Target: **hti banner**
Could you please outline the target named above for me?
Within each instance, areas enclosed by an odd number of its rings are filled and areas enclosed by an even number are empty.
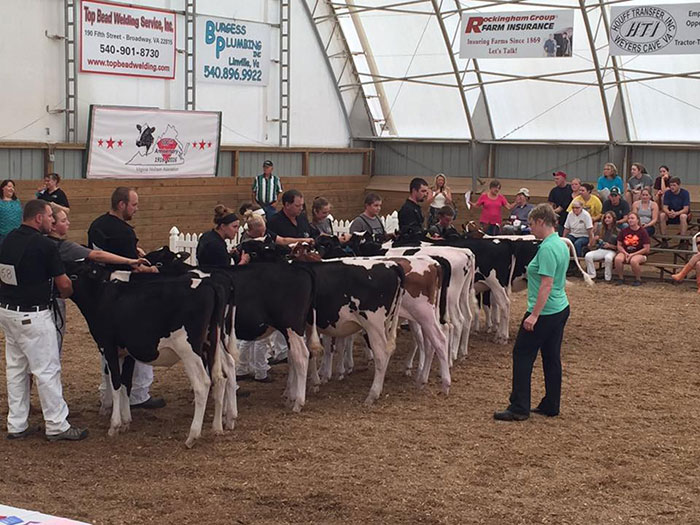
[[[221,112],[163,110],[142,108],[91,106],[88,136],[88,159],[86,165],[86,178],[155,178],[178,177],[208,177],[216,175],[220,138]]]
[[[574,10],[542,10],[540,11],[528,11],[483,13],[469,12],[462,16],[460,46],[460,58],[526,58],[549,57],[571,57],[573,49]]]
[[[700,53],[700,4],[664,4],[656,6],[612,6],[609,41],[609,55],[694,54]]]

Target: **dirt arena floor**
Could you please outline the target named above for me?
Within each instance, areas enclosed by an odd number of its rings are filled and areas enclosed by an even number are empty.
[[[191,392],[181,367],[157,372],[153,392],[166,398],[169,406],[161,410],[135,412],[130,432],[108,439],[108,418],[98,416],[97,389],[99,378],[97,351],[77,310],[70,303],[68,335],[64,351],[64,383],[73,423],[90,427],[90,439],[79,443],[48,443],[38,435],[17,443],[1,439],[0,503],[102,524],[149,523],[412,523],[565,524],[620,523],[679,524],[700,523],[700,358],[699,295],[688,285],[648,283],[638,289],[600,284],[590,289],[577,280],[568,288],[573,307],[563,346],[564,379],[561,417],[550,419],[535,415],[521,423],[494,422],[492,412],[506,407],[511,375],[510,346],[496,346],[486,334],[473,337],[469,357],[454,368],[451,395],[439,395],[434,372],[425,391],[417,391],[401,369],[409,338],[403,331],[380,401],[370,409],[361,405],[371,383],[371,372],[365,368],[344,381],[324,385],[319,394],[309,396],[302,414],[288,413],[281,401],[287,365],[276,365],[272,384],[242,383],[253,395],[239,401],[240,416],[235,430],[216,439],[208,425],[200,442],[190,451],[183,446],[193,413]],[[515,297],[510,331],[513,336],[524,309],[524,294]],[[534,372],[533,397],[535,404],[543,392],[539,359]],[[3,355],[0,402],[3,421],[7,411]],[[39,425],[42,416],[35,412],[31,421]],[[210,403],[206,421],[210,425],[213,408]]]

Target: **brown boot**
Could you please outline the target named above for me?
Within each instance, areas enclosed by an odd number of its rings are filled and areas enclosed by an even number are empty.
[[[679,282],[683,281],[693,268],[696,265],[689,263],[685,264],[681,271],[675,274],[672,274],[671,277],[674,281]]]

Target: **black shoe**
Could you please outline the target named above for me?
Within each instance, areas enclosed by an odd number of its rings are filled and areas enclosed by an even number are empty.
[[[269,373],[265,378],[260,379],[256,378],[254,378],[254,381],[261,383],[270,383],[274,381],[274,380]]]
[[[88,430],[75,427],[71,426],[69,429],[61,433],[53,435],[47,435],[46,439],[51,442],[66,440],[71,441],[79,441],[84,439],[88,437]]]
[[[41,427],[34,427],[30,426],[22,432],[12,433],[7,433],[6,437],[8,440],[23,439],[36,433],[40,431]]]
[[[545,411],[539,407],[537,407],[532,410],[532,412],[543,416],[550,417],[555,417],[559,414],[555,414],[551,413]]]
[[[500,412],[495,412],[493,415],[493,419],[501,421],[523,421],[528,419],[530,417],[527,415],[514,413],[507,409]]]
[[[642,281],[640,280],[636,280],[632,282],[632,286],[640,286],[642,285]]]
[[[244,391],[238,390],[236,393],[237,398],[246,398],[250,396],[252,392],[248,391]]]
[[[286,363],[288,362],[288,358],[286,357],[279,359],[270,358],[268,361],[268,365],[272,366],[273,365],[284,363]]]
[[[130,405],[133,410],[133,408],[154,409],[158,409],[162,408],[166,406],[166,402],[163,398],[159,398],[149,397],[149,399],[141,403],[135,404]]]
[[[253,377],[249,374],[243,374],[239,375],[236,375],[236,380],[239,381],[249,381],[253,379]]]
[[[625,283],[624,279],[617,279],[614,284],[617,285],[624,285]]]
[[[668,241],[664,239],[659,243],[658,248],[665,249],[669,248],[669,246]]]

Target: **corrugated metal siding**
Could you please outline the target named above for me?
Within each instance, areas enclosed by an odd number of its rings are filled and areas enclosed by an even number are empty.
[[[570,178],[577,177],[586,182],[595,182],[602,172],[602,167],[609,159],[609,150],[607,146],[545,146],[523,145],[500,145],[495,147],[494,174],[496,178],[511,179],[551,180],[552,173],[561,170],[566,172]]]
[[[54,150],[54,172],[58,173],[62,179],[83,179],[83,165],[84,151],[80,150]]]
[[[216,175],[218,177],[232,177],[233,152],[220,152],[218,159],[218,167]]]
[[[36,149],[29,150],[11,149],[0,149],[0,179],[10,178],[17,180],[40,180],[44,178],[45,162],[44,151]]]
[[[262,165],[265,160],[271,160],[274,164],[274,173],[279,176],[283,177],[298,176],[302,176],[302,154],[294,152],[286,153],[254,152],[240,152],[239,157],[239,162],[238,177],[253,177],[262,173]]]
[[[633,147],[630,159],[630,164],[633,162],[640,162],[645,166],[649,174],[654,178],[658,175],[658,169],[660,165],[668,165],[671,175],[680,177],[683,184],[700,184],[700,151],[696,150],[675,150],[663,148],[653,148]]]
[[[416,176],[432,178],[436,174],[441,172],[450,177],[466,177],[471,176],[471,148],[469,144],[430,143],[402,142],[374,142],[374,164],[373,175]]]
[[[333,176],[362,175],[364,156],[362,153],[311,153],[309,156],[309,176]]]

